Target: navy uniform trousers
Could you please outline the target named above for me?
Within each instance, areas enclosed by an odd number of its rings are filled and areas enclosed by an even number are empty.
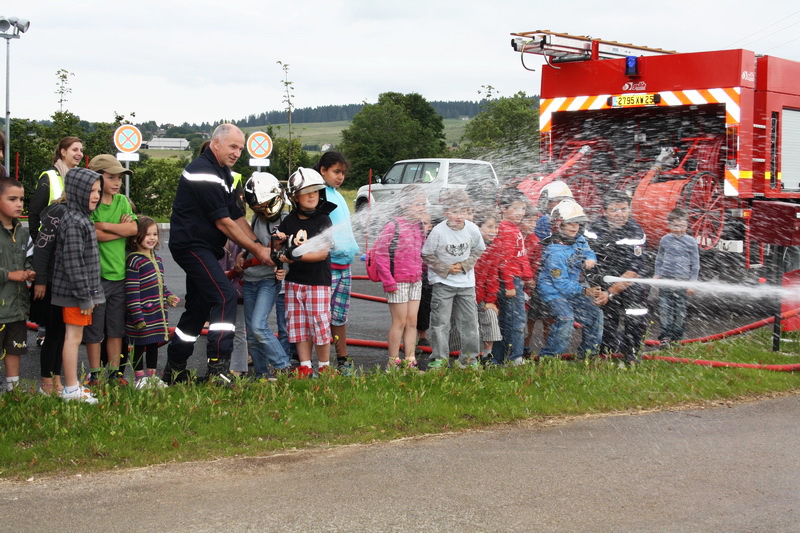
[[[168,359],[165,374],[169,370],[184,371],[188,360],[193,352],[195,343],[206,321],[209,322],[207,341],[207,356],[209,360],[229,360],[232,354],[238,299],[237,294],[211,250],[200,248],[190,250],[170,248],[173,258],[186,273],[186,287],[185,310],[180,319],[168,348]]]

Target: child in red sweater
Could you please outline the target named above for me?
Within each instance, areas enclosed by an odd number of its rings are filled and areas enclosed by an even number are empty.
[[[490,257],[491,265],[486,277],[486,303],[496,303],[498,308],[498,318],[503,340],[494,343],[492,352],[495,364],[501,364],[507,359],[514,365],[524,364],[523,358],[525,317],[525,298],[522,283],[534,279],[523,237],[519,225],[529,204],[525,195],[516,189],[507,189],[502,191],[498,200],[502,217],[496,237],[487,251]]]

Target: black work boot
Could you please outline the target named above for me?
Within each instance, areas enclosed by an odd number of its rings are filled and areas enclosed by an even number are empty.
[[[229,369],[230,359],[215,359],[209,358],[207,361],[207,373],[200,381],[213,383],[219,385],[228,386],[233,383],[234,376],[230,373]]]
[[[180,364],[168,360],[165,366],[162,379],[166,384],[171,385],[178,383],[189,382],[189,374],[186,369],[186,363]]]

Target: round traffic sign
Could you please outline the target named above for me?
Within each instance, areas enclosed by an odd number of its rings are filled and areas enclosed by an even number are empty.
[[[272,140],[268,134],[260,131],[257,131],[250,134],[247,143],[247,149],[251,157],[259,159],[267,158],[270,154],[273,148]]]
[[[136,127],[129,124],[118,127],[114,134],[114,143],[119,152],[130,153],[136,152],[142,145],[142,138],[140,130]]]

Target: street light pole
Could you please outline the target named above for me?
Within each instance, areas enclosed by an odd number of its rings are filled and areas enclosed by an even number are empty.
[[[10,41],[12,37],[5,37],[7,43],[6,58],[6,103],[5,126],[5,153],[4,162],[9,170],[8,172],[11,176],[10,167],[10,89]]]
[[[6,39],[7,44],[6,57],[6,103],[5,126],[5,155],[4,159],[9,175],[11,175],[10,166],[11,165],[10,156],[11,152],[10,147],[11,142],[10,137],[10,39],[20,39],[20,33],[26,32],[30,25],[30,21],[14,17],[10,17],[0,16],[0,37]]]

